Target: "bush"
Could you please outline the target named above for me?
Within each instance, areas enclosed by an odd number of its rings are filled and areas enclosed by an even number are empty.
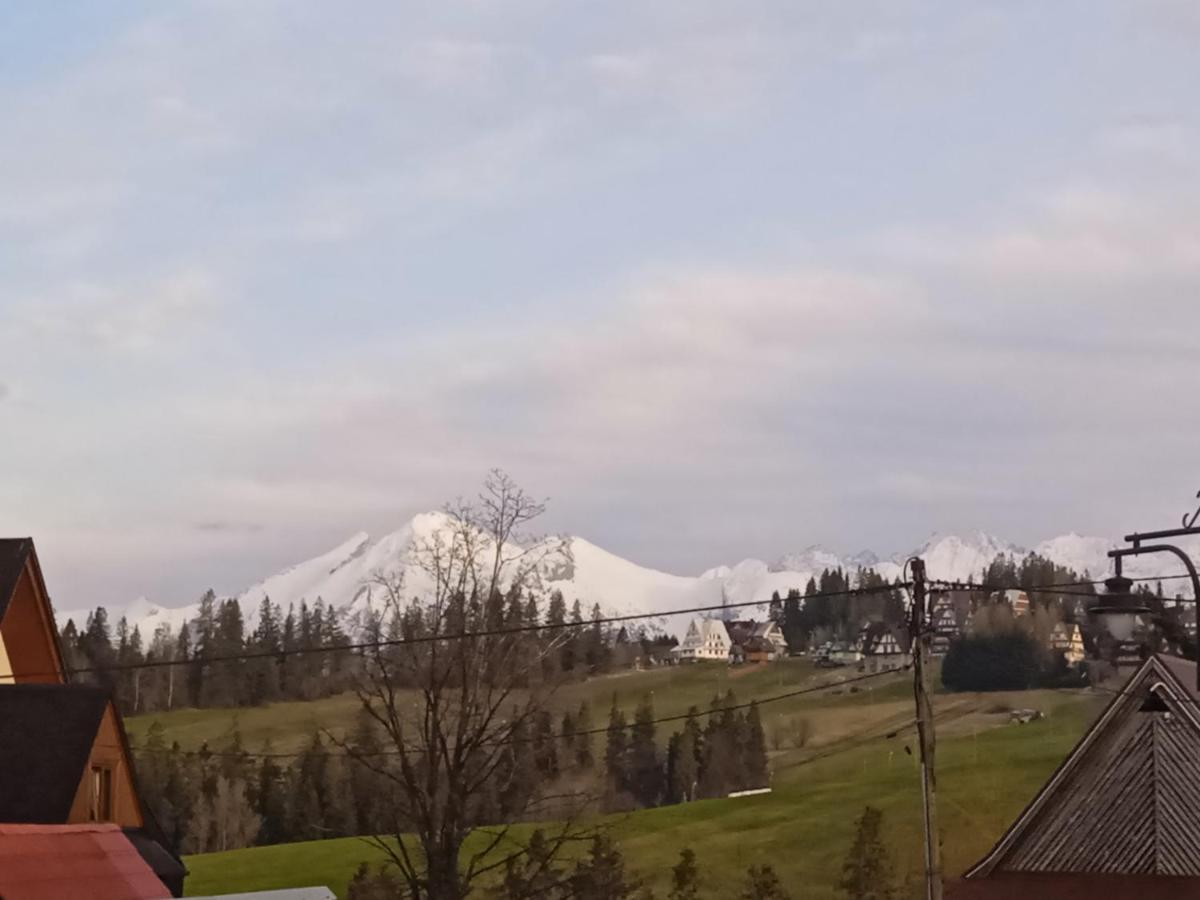
[[[980,691],[1025,690],[1037,686],[1043,678],[1046,660],[1035,638],[1021,630],[1001,633],[969,635],[952,642],[942,665],[942,683],[948,689],[954,691]]]

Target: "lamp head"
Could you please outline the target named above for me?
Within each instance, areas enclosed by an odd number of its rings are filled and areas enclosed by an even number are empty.
[[[1121,575],[1115,575],[1105,581],[1106,594],[1102,595],[1099,602],[1089,610],[1090,615],[1095,615],[1114,638],[1122,643],[1131,639],[1138,617],[1149,613],[1150,609],[1131,593],[1132,581]]]

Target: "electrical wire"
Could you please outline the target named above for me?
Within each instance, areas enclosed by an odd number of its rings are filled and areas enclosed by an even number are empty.
[[[385,640],[353,642],[332,646],[253,651],[239,653],[164,660],[149,660],[140,662],[75,668],[70,670],[71,674],[102,674],[160,668],[199,665],[260,659],[281,659],[291,656],[310,655],[378,649],[462,640],[574,629],[584,629],[600,625],[736,609],[767,606],[770,601],[746,601],[640,613],[598,617],[578,622],[543,623],[441,634],[431,634]],[[799,598],[805,600],[840,597],[845,598],[883,593],[906,587],[901,582],[871,587],[824,592]],[[0,674],[0,680],[16,677],[30,678],[59,676],[59,672],[15,673]]]
[[[852,685],[869,680],[902,673],[911,670],[911,664],[905,666],[806,687],[744,702],[655,718],[639,724],[662,724],[683,721],[695,716],[709,716],[767,705],[785,700]],[[393,756],[424,753],[420,748],[404,749],[395,748],[360,754],[346,752],[312,751],[279,752],[213,751],[203,748],[199,750],[180,750],[165,747],[158,751],[142,747],[135,749],[137,753],[157,753],[210,758],[257,759],[292,759],[312,755],[321,757]],[[500,739],[480,742],[480,746],[496,746],[539,742],[545,738],[526,737]],[[606,734],[610,728],[606,726],[573,732],[571,737],[585,737]],[[559,734],[554,740],[563,739]]]

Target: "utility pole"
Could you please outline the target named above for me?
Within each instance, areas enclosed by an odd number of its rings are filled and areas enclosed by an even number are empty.
[[[913,558],[910,562],[912,577],[912,604],[910,612],[910,626],[914,671],[914,693],[922,782],[925,839],[925,866],[926,900],[942,900],[942,879],[941,840],[937,822],[936,803],[935,746],[934,720],[929,681],[932,633],[928,623],[929,615],[925,565],[921,558]]]

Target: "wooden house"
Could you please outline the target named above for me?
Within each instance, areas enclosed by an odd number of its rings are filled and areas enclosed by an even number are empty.
[[[1083,661],[1086,657],[1085,647],[1081,631],[1078,624],[1072,623],[1060,622],[1055,624],[1050,639],[1050,646],[1053,651],[1062,653],[1068,665],[1076,665]]]
[[[731,654],[735,662],[746,662],[753,663],[768,662],[787,655],[787,644],[777,623],[770,620],[760,622],[755,620],[732,620],[725,623],[732,645]]]
[[[0,824],[52,826],[102,824],[115,826],[174,896],[181,896],[186,871],[179,859],[167,851],[159,828],[140,800],[132,757],[119,712],[106,688],[70,683],[34,545],[30,539],[4,539],[0,541],[0,660],[0,814]]]
[[[966,631],[971,613],[972,605],[969,593],[964,591],[945,591],[935,596],[931,612],[931,620],[934,630],[931,645],[932,654],[936,657],[945,656],[951,643],[963,635]]]
[[[1156,654],[1145,661],[992,850],[946,891],[950,900],[1097,898],[1200,898],[1200,694],[1196,690],[1196,663]]]
[[[861,649],[862,669],[871,673],[903,669],[911,663],[910,640],[906,632],[892,628],[883,622],[871,622],[860,631],[859,645]]]
[[[68,680],[50,602],[31,538],[13,539],[0,539],[0,683],[38,683],[61,684]]]

